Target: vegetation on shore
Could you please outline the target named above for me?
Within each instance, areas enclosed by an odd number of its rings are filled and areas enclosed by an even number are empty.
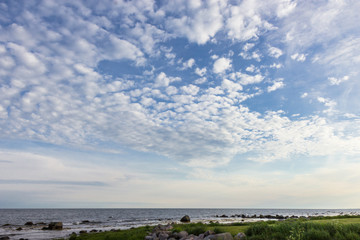
[[[230,232],[233,236],[240,232],[245,232],[247,240],[360,240],[360,216],[337,216],[335,217],[315,217],[309,218],[291,219],[284,221],[271,221],[251,223],[242,223],[222,224],[216,223],[204,224],[200,223],[178,224],[173,225],[173,232],[187,231],[190,234],[198,235],[212,229],[216,233]],[[137,228],[125,230],[121,230],[114,232],[90,233],[70,236],[69,240],[143,240],[148,233],[152,231],[153,227],[146,226]]]

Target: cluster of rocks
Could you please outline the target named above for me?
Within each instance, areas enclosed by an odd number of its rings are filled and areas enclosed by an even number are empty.
[[[174,228],[173,227],[172,225],[158,225],[158,226],[154,228],[152,232],[148,234],[149,235],[145,237],[145,240],[242,240],[246,239],[246,235],[243,233],[239,233],[234,237],[229,233],[228,232],[224,233],[220,233],[216,234],[214,231],[210,230],[198,235],[190,234],[186,231],[176,232],[170,231]]]
[[[225,215],[215,215],[215,217],[220,218],[230,218],[228,217],[235,218],[252,218],[269,219],[273,219],[282,220],[292,218],[299,218],[299,217],[294,215],[290,216],[276,215],[261,215],[263,214],[258,215],[254,214],[255,215],[236,214],[234,215],[229,216]]]
[[[39,228],[39,227],[43,230],[63,230],[63,223],[61,222],[52,222],[48,224],[47,224],[43,222],[35,223],[31,222],[27,222],[21,227],[19,226],[15,229],[18,231],[22,231],[24,227],[29,228]],[[17,225],[5,224],[4,223],[3,227],[13,227]],[[0,240],[2,240],[1,237]]]

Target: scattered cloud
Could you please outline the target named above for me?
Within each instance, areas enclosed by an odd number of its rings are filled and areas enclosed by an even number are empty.
[[[231,63],[232,62],[231,59],[225,58],[224,57],[217,59],[214,63],[213,68],[213,72],[216,73],[222,73],[229,69],[232,66]]]
[[[235,183],[242,180],[249,186],[246,191],[263,186],[266,191],[266,178],[254,177],[262,174],[257,171],[243,179],[239,178],[249,166],[267,166],[266,162],[276,162],[281,169],[286,161],[294,163],[301,157],[312,175],[307,182],[306,173],[296,172],[291,179],[284,172],[280,181],[289,183],[283,188],[288,190],[303,180],[307,188],[322,175],[321,187],[333,182],[329,173],[340,175],[349,169],[358,170],[357,162],[360,155],[359,93],[360,33],[358,26],[360,3],[343,1],[305,2],[287,0],[230,2],[224,1],[177,1],[169,2],[141,1],[119,1],[116,5],[106,0],[100,3],[86,2],[68,3],[58,2],[36,5],[31,1],[23,6],[7,3],[1,4],[7,8],[0,20],[0,134],[2,138],[0,156],[1,193],[5,188],[25,189],[22,185],[34,190],[39,184],[47,190],[54,186],[96,187],[103,190],[122,186],[116,179],[129,180],[125,172],[154,171],[156,165],[175,165],[181,171],[167,176],[158,173],[140,176],[129,185],[140,194],[121,188],[129,202],[148,195],[141,195],[141,189],[148,188],[157,189],[148,179],[154,177],[156,183],[172,181],[181,185],[173,176],[186,172],[185,178],[196,179],[192,190],[195,194],[209,181],[230,196]],[[98,159],[85,161],[86,157],[68,159],[46,155],[47,147],[42,148],[42,153],[36,154],[17,149],[22,141],[25,149],[31,143],[77,149],[83,154],[90,149],[103,149]],[[334,161],[315,170],[314,164],[322,159],[348,159],[341,169]],[[150,169],[139,170],[138,166],[126,167],[139,161]],[[339,185],[349,188],[354,185],[343,180]],[[223,182],[216,181],[214,166]],[[106,196],[118,197],[114,191],[109,191]],[[220,171],[231,169],[228,177]],[[312,196],[305,188],[297,187]],[[303,63],[293,65],[291,60]],[[299,197],[295,191],[292,196]]]
[[[199,69],[201,68],[196,68],[195,71],[196,74],[202,77],[206,74],[207,70],[205,66],[204,68]]]
[[[294,53],[296,54],[291,55],[291,59],[292,59],[299,62],[304,62],[306,59],[306,55],[304,54]]]
[[[331,85],[338,85],[343,82],[349,80],[349,76],[345,76],[341,78],[329,77],[328,80],[329,80]]]
[[[271,92],[284,87],[286,85],[283,83],[283,79],[276,79],[278,80],[274,81],[273,85],[269,86],[268,85],[267,91],[270,92]]]
[[[279,58],[282,54],[283,56],[283,53],[281,49],[274,47],[269,47],[269,56],[276,58]]]

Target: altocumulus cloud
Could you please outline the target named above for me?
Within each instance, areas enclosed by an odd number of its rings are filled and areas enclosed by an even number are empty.
[[[292,59],[315,69],[327,63],[337,64],[336,56],[345,51],[350,58],[355,57],[351,49],[358,49],[359,39],[348,35],[342,39],[337,38],[355,28],[354,23],[344,29],[336,28],[338,34],[323,32],[323,28],[330,28],[339,20],[349,24],[349,19],[340,10],[351,13],[360,7],[356,3],[353,8],[346,2],[338,7],[335,13],[330,12],[333,3],[325,3],[318,9],[307,3],[297,3],[293,1],[274,1],[270,3],[245,1],[238,4],[225,1],[179,1],[162,4],[152,1],[120,1],[116,3],[105,1],[99,3],[63,1],[27,1],[23,4],[12,1],[1,4],[0,55],[0,134],[5,138],[28,140],[82,148],[99,146],[104,143],[111,143],[115,147],[124,147],[143,152],[152,152],[189,165],[212,167],[229,163],[235,156],[242,155],[249,160],[268,162],[290,158],[297,155],[310,156],[322,156],[342,154],[348,156],[359,156],[360,130],[358,112],[351,112],[355,117],[350,121],[336,117],[350,108],[341,109],[345,104],[332,104],[328,101],[320,101],[319,106],[291,94],[301,84],[312,100],[323,98],[338,102],[343,89],[339,89],[335,96],[321,96],[314,86],[331,87],[341,82],[343,87],[358,86],[354,79],[359,76],[351,62],[346,61],[335,71],[323,67],[326,73],[321,82],[306,83],[305,79],[295,79],[280,68],[270,66],[296,67]],[[300,20],[306,21],[306,10],[315,11],[314,19],[324,19],[320,16],[331,16],[328,21],[321,20],[316,26],[309,24],[307,30],[299,27]],[[276,93],[280,87],[286,96],[279,96],[280,107],[270,101],[256,108],[257,100]],[[315,43],[326,47],[330,40],[333,51],[321,49],[315,53],[310,52],[313,40],[318,37],[322,38]],[[286,100],[290,97],[301,106],[295,110],[286,105]],[[260,41],[260,37],[272,41],[269,46]],[[347,76],[351,73],[353,77],[345,80],[333,76]],[[353,90],[348,100],[352,99],[359,90]],[[333,114],[329,116],[325,111],[330,107]],[[299,117],[292,117],[291,113],[297,113]],[[358,29],[352,34],[359,36]],[[325,110],[320,108],[325,103]]]

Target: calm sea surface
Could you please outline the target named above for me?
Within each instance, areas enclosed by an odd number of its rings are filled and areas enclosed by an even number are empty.
[[[242,221],[240,217],[232,217],[230,216],[244,214],[251,216],[255,214],[259,215],[308,216],[314,216],[321,215],[328,216],[345,214],[360,215],[360,209],[0,209],[0,236],[10,236],[10,239],[17,239],[24,238],[41,240],[69,236],[73,231],[78,233],[81,229],[89,231],[93,229],[100,230],[121,229],[125,229],[133,227],[148,225],[164,224],[173,222],[177,222],[185,215],[189,215],[192,221],[198,221],[207,222],[211,221],[228,222]],[[64,230],[60,231],[45,231],[41,229],[40,225],[29,227],[23,225],[27,222],[40,223],[63,222]],[[225,218],[215,217],[225,215],[229,216]],[[16,230],[19,226],[23,229],[20,231]],[[245,219],[248,221],[252,219]]]

